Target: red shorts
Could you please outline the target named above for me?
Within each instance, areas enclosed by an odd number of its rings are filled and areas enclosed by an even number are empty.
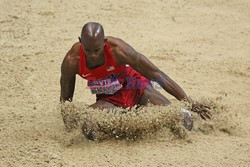
[[[143,93],[147,85],[151,85],[150,81],[148,80],[138,72],[131,68],[128,69],[130,70],[128,70],[119,76],[119,81],[120,79],[123,86],[123,87],[113,95],[101,94],[96,95],[97,99],[97,101],[99,100],[103,100],[111,103],[117,106],[124,108],[131,108],[136,105],[138,104],[139,100]]]

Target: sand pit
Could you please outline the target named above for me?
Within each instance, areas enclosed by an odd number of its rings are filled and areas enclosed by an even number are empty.
[[[42,2],[29,0],[17,1],[0,0],[0,90],[1,94],[0,109],[0,166],[129,166],[250,166],[250,102],[250,55],[250,2],[246,0],[232,1],[234,0],[174,1],[157,0],[153,2],[148,0],[140,1],[117,1],[105,0],[101,2],[97,1],[84,1],[46,0]],[[85,107],[95,102],[95,98],[86,87],[86,82],[78,76],[75,90],[74,103],[63,106],[59,105],[60,85],[59,87],[60,69],[62,59],[80,34],[82,25],[89,21],[97,21],[104,25],[106,35],[118,37],[126,41],[138,51],[142,53],[173,79],[194,99],[201,101],[214,107],[214,115],[211,121],[204,121],[194,114],[195,125],[194,130],[189,132],[182,128],[176,108],[180,106],[173,98],[160,89],[174,104],[168,108],[160,107],[148,107],[136,112],[127,112],[119,110],[113,112],[103,111],[91,111]],[[80,128],[82,120],[89,117],[99,124],[100,137],[105,136],[103,140],[89,141],[84,138]],[[64,114],[68,114],[66,128],[63,121],[62,110]]]

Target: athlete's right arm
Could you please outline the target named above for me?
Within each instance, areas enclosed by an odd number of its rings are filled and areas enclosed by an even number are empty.
[[[74,44],[65,57],[62,63],[61,68],[61,76],[60,80],[61,90],[60,100],[61,102],[70,101],[70,103],[73,99],[73,97],[75,86],[76,75],[78,72],[78,61],[79,59],[77,54],[75,50],[76,50],[76,44]]]

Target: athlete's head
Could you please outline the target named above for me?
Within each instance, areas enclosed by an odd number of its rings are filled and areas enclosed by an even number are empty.
[[[86,24],[85,24],[82,29],[80,41],[83,46],[86,56],[87,56],[93,59],[94,60],[100,57],[103,53],[104,47],[103,48],[105,38],[104,33],[103,26],[98,23],[94,22],[90,22]]]

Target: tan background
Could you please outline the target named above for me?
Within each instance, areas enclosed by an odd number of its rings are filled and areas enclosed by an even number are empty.
[[[87,1],[46,0],[42,1],[28,0],[17,1],[11,0],[0,0],[0,91],[1,95],[0,106],[0,166],[119,166],[250,166],[250,101],[250,13],[250,0],[175,0],[135,1],[131,0],[123,1],[117,0]],[[220,132],[216,132],[208,134],[198,133],[191,133],[192,142],[184,142],[180,140],[142,140],[137,142],[115,141],[111,140],[99,143],[83,141],[75,145],[68,147],[60,142],[62,138],[67,138],[69,134],[65,131],[58,106],[60,89],[59,84],[61,62],[66,53],[77,39],[84,23],[94,20],[103,24],[106,35],[118,37],[126,41],[138,51],[142,53],[184,88],[186,92],[195,99],[203,97],[221,99],[221,103],[227,106],[230,112],[237,114],[237,118],[245,133],[230,135]],[[85,89],[85,82],[78,77],[74,100],[80,102],[93,103],[96,98]],[[174,99],[165,93],[168,98]]]

